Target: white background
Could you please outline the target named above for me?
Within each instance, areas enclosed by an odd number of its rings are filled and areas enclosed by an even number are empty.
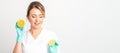
[[[52,30],[57,33],[60,41],[61,49],[61,53],[120,53],[120,0],[38,0],[45,6],[46,10],[46,18],[43,26],[48,29]],[[26,17],[27,8],[29,4],[32,1],[28,0],[1,0],[0,3],[0,53],[12,53],[16,40],[16,36],[15,24],[18,19],[22,18],[27,20]],[[25,27],[27,28],[28,22]]]

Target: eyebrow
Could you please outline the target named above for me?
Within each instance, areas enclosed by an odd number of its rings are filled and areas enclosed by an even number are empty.
[[[38,16],[42,16],[43,18],[44,14],[39,14]],[[36,14],[30,14],[33,16],[37,16]]]
[[[30,14],[33,16],[38,16],[35,14]]]
[[[41,15],[45,15],[43,14],[38,14]],[[33,14],[31,15],[35,15],[37,14]]]

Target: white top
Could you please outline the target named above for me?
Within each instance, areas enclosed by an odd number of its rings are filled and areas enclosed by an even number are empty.
[[[48,50],[48,45],[49,41],[53,39],[57,41],[57,38],[55,33],[51,31],[44,29],[43,28],[41,32],[38,36],[37,39],[34,39],[31,34],[30,31],[25,32],[24,37],[22,43],[22,52],[25,53],[49,53]]]

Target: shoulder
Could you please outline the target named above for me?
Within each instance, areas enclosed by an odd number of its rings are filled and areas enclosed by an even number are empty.
[[[24,32],[24,36],[25,36],[29,34],[29,30],[25,31]]]
[[[56,33],[52,31],[47,29],[43,29],[44,33],[51,35],[49,36],[56,35]]]
[[[24,39],[28,39],[29,35],[30,37],[30,32],[31,31],[27,30],[25,31],[24,32],[23,37]]]

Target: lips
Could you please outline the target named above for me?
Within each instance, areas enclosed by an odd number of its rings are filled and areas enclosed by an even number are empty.
[[[39,25],[41,23],[34,23],[35,25]]]

